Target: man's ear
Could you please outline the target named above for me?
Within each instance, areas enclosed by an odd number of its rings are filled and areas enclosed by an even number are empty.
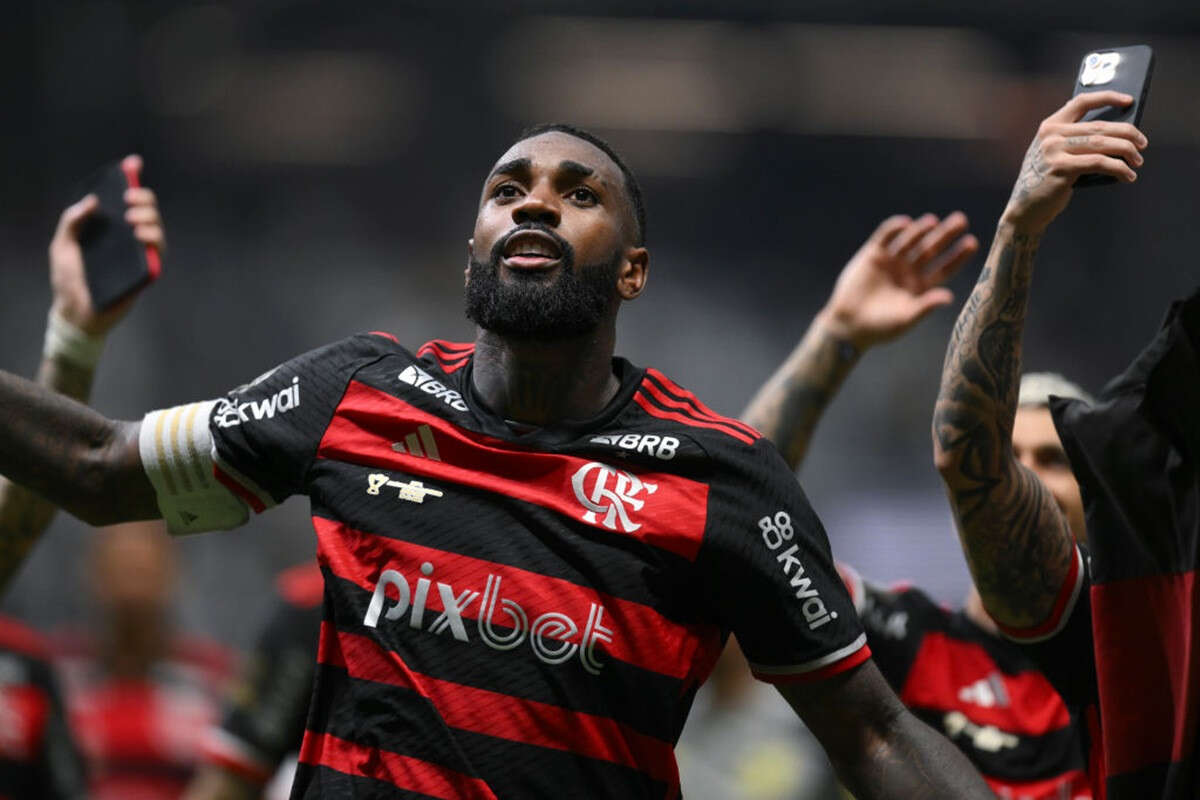
[[[617,278],[617,287],[620,297],[626,301],[636,299],[643,291],[648,280],[649,258],[648,250],[643,247],[634,247],[627,250]]]

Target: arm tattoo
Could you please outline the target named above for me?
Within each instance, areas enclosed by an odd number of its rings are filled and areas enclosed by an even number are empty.
[[[1040,237],[1017,233],[1002,227],[976,286],[956,322],[946,356],[933,423],[934,446],[972,575],[988,610],[1003,623],[1015,627],[1033,626],[1047,618],[1071,564],[1073,540],[1054,498],[1035,475],[1017,462],[1010,446],[1019,388],[1022,336],[1034,260]]]
[[[776,444],[794,470],[804,461],[815,428],[830,401],[859,358],[859,353],[850,342],[834,337],[818,322],[814,322],[798,346],[784,363],[759,390],[742,414],[742,419]]]

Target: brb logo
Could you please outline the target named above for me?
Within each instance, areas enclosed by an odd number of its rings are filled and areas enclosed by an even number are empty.
[[[596,658],[597,643],[612,644],[613,631],[602,624],[606,608],[595,603],[590,604],[587,620],[582,631],[574,618],[560,611],[549,611],[531,620],[524,607],[512,600],[500,597],[502,576],[488,574],[481,600],[479,590],[468,588],[459,593],[448,583],[436,581],[436,590],[444,610],[426,626],[427,599],[432,586],[433,564],[427,561],[420,565],[421,578],[417,578],[415,591],[403,573],[393,569],[383,571],[377,582],[363,622],[366,627],[377,628],[380,620],[397,621],[408,612],[408,627],[440,635],[448,629],[456,640],[470,642],[464,617],[476,600],[480,600],[476,613],[476,629],[479,639],[491,649],[505,651],[520,647],[527,639],[535,655],[542,662],[553,665],[563,664],[577,655],[584,669],[592,675],[598,675],[604,665]],[[396,603],[385,611],[390,587],[397,596]]]
[[[657,484],[644,482],[635,475],[599,462],[590,462],[576,471],[572,478],[572,486],[577,500],[587,509],[581,517],[586,522],[596,525],[598,517],[601,525],[610,530],[617,530],[618,522],[625,533],[631,533],[641,528],[642,524],[633,522],[629,515],[629,510],[636,512],[643,508],[646,501],[638,496],[644,492],[647,496],[657,492]]]

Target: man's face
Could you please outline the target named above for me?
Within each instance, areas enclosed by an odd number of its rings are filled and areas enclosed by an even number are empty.
[[[1034,472],[1051,493],[1064,513],[1070,528],[1077,540],[1084,541],[1086,537],[1083,504],[1079,487],[1053,423],[1051,414],[1048,408],[1031,406],[1018,408],[1014,423],[1012,442],[1015,455],[1018,461]]]
[[[632,215],[621,170],[605,153],[588,142],[564,133],[550,132],[518,142],[501,157],[485,182],[470,249],[467,289],[467,315],[484,328],[505,335],[551,338],[583,334],[614,314],[620,300],[635,297],[644,282],[645,250],[633,246]]]

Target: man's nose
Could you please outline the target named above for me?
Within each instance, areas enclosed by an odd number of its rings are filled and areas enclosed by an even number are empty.
[[[512,214],[514,222],[518,224],[530,222],[540,223],[556,228],[560,223],[561,217],[557,202],[557,197],[553,197],[548,194],[546,189],[535,188],[513,207]]]

